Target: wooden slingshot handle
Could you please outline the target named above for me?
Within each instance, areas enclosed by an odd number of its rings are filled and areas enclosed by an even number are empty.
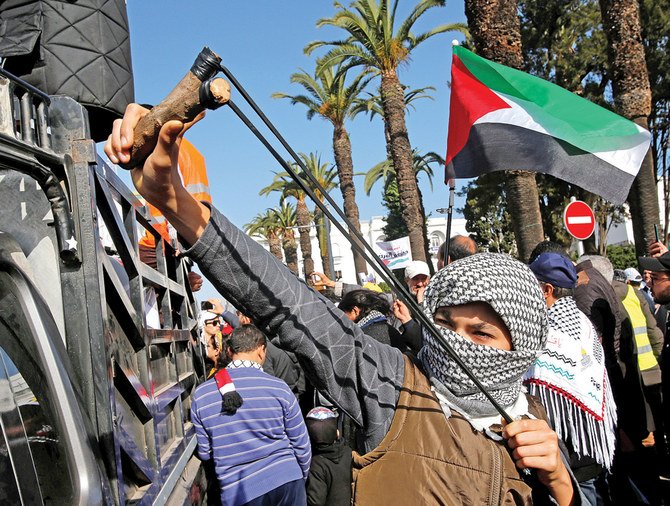
[[[230,98],[230,85],[222,78],[213,78],[219,69],[221,58],[205,46],[199,54],[190,70],[162,102],[152,108],[150,112],[139,121],[134,131],[134,140],[131,152],[131,160],[124,164],[119,164],[122,168],[130,170],[142,164],[155,147],[160,130],[165,123],[172,120],[178,120],[184,123],[192,121],[199,113],[208,108],[213,109],[226,103]]]

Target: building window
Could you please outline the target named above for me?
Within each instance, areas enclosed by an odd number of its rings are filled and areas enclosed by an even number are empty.
[[[436,254],[440,246],[444,241],[444,235],[440,232],[435,231],[431,233],[430,238],[430,254]]]

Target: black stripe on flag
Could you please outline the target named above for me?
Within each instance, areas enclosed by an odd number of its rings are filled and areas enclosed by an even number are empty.
[[[466,146],[455,156],[447,168],[447,174],[454,173],[457,178],[470,178],[500,170],[523,170],[533,172],[550,174],[560,179],[579,186],[616,204],[621,204],[626,200],[634,176],[621,170],[599,158],[572,145],[545,134],[514,125],[495,123],[484,123],[472,125]]]

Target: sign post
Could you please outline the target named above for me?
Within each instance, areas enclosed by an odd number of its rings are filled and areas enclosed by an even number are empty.
[[[580,256],[583,254],[583,248],[582,241],[590,237],[593,233],[595,229],[595,217],[593,212],[586,202],[576,200],[572,197],[570,204],[566,206],[563,217],[564,225],[569,234],[578,240],[578,252]]]

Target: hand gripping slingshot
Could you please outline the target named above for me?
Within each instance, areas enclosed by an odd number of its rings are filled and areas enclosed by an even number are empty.
[[[190,70],[165,99],[140,120],[135,129],[130,163],[120,165],[127,170],[140,166],[155,147],[160,129],[167,121],[178,120],[185,123],[191,121],[204,109],[216,109],[226,104],[252,132],[300,187],[313,201],[336,228],[348,239],[352,246],[371,265],[375,266],[379,275],[388,285],[393,287],[397,295],[411,310],[413,315],[434,338],[440,343],[444,350],[473,382],[505,420],[510,424],[513,420],[486,389],[443,337],[434,324],[424,313],[403,284],[398,281],[387,266],[379,259],[372,248],[351,224],[342,210],[307,169],[295,152],[229,70],[221,64],[221,58],[205,46],[199,54]],[[219,71],[224,75],[288,153],[302,171],[300,176],[230,98],[230,87],[223,78],[215,77]],[[318,199],[313,188],[317,189],[345,224],[348,230],[338,221],[325,204]]]

